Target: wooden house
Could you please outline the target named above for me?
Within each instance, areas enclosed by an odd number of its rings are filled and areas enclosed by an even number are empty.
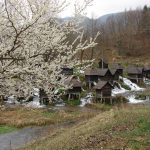
[[[73,68],[71,67],[64,66],[60,68],[62,69],[61,74],[66,75],[73,75]]]
[[[119,79],[120,73],[118,69],[110,69],[110,71],[113,77],[113,81],[118,81]]]
[[[143,72],[144,77],[150,79],[150,67],[144,67]]]
[[[129,79],[133,82],[139,84],[143,83],[143,67],[129,66],[127,69],[127,74]]]
[[[104,81],[108,81],[112,82],[114,77],[113,76],[110,70],[111,69],[98,69],[98,76],[100,80]]]
[[[119,76],[123,76],[123,66],[122,65],[118,63],[115,63],[111,65],[111,69],[113,69],[117,70],[117,71],[119,74]]]
[[[66,95],[68,98],[69,99],[81,98],[80,97],[80,95],[82,91],[82,84],[79,79],[73,76],[69,77],[68,77],[65,82],[66,86],[67,84],[69,88],[66,90]]]
[[[95,84],[93,83],[97,83],[99,79],[98,73],[98,69],[96,68],[92,69],[94,68],[90,68],[86,70],[85,73],[85,78],[86,82],[90,89],[93,85]]]
[[[96,102],[99,102],[104,103],[102,102],[107,103],[111,103],[112,105],[112,96],[111,98],[112,90],[113,86],[111,85],[112,84],[106,81],[99,81],[95,87],[94,85],[94,89],[96,93]]]
[[[46,106],[49,102],[49,99],[47,94],[46,93],[44,89],[39,89],[39,94],[40,104],[45,104]]]
[[[87,69],[85,72],[85,78],[86,82],[90,89],[95,83],[96,83],[100,80],[105,81],[113,81],[113,75],[112,75],[110,70],[108,69],[102,69],[96,68],[92,69],[91,67],[91,69]]]
[[[108,64],[106,60],[103,58],[102,57],[99,61],[99,67],[100,69],[104,69],[108,68]]]

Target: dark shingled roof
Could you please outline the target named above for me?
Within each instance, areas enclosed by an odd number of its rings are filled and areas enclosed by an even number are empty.
[[[115,74],[117,71],[117,69],[109,69],[112,75],[116,75]]]
[[[101,90],[107,83],[111,85],[109,86],[113,86],[107,81],[99,81],[95,87],[94,85],[94,89],[98,89]]]
[[[118,63],[115,63],[111,65],[111,68],[114,69],[123,69],[123,66],[122,65]]]
[[[80,79],[75,78],[77,77],[72,76],[68,77],[65,81],[65,84],[69,86],[72,85],[72,87],[82,87],[82,83],[78,80]]]
[[[110,69],[105,69],[93,68],[95,69],[89,68],[91,69],[87,69],[85,72],[85,75],[92,75],[105,76],[106,74],[109,70]]]
[[[144,67],[144,71],[150,71],[150,67]]]
[[[137,67],[131,66],[127,68],[127,72],[130,74],[142,74],[143,70],[143,67]]]

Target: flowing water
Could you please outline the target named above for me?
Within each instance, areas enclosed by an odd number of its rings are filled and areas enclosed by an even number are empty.
[[[48,131],[49,127],[26,127],[26,128],[18,130],[19,131],[10,132],[12,133],[1,134],[0,137],[0,150],[10,150],[18,148],[28,143],[30,143],[30,142],[40,138],[45,135],[46,135],[47,131]]]
[[[148,98],[145,100],[140,99],[136,99],[136,95],[140,94],[140,92],[141,94],[143,90],[144,92],[144,88],[141,88],[136,84],[132,82],[128,79],[126,78],[122,78],[125,85],[126,84],[129,88],[130,86],[131,90],[125,90],[124,87],[123,89],[119,83],[118,82],[119,87],[120,88],[116,87],[112,90],[112,96],[119,95],[121,95],[129,100],[129,103],[134,104],[140,103],[143,104],[150,104],[150,99]],[[147,86],[150,86],[150,81],[149,79],[145,79],[144,81]]]

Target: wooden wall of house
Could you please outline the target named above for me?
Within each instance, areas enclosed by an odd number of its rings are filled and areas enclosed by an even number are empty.
[[[117,69],[118,72],[120,76],[123,76],[123,69]]]
[[[110,91],[112,91],[112,87],[108,84],[107,84],[100,90],[101,89],[96,89],[96,94],[98,98],[100,96],[105,97],[110,97],[112,92]]]
[[[81,87],[73,87],[72,89],[68,89],[67,92],[67,94],[76,94],[81,93],[82,89]]]
[[[143,72],[143,76],[150,79],[150,70],[146,71]]]
[[[117,71],[113,76],[113,80],[118,81],[119,79],[120,73]]]

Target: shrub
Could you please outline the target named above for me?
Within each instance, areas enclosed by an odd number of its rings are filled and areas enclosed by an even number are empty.
[[[121,86],[122,87],[127,90],[131,90],[131,88],[127,85],[122,82],[120,82]]]
[[[64,102],[68,105],[72,106],[76,106],[80,105],[80,99],[75,99],[71,100],[64,100]]]
[[[127,99],[124,97],[120,95],[117,95],[117,96],[113,98],[113,103],[117,104],[120,103],[125,103],[129,102],[128,99]]]

